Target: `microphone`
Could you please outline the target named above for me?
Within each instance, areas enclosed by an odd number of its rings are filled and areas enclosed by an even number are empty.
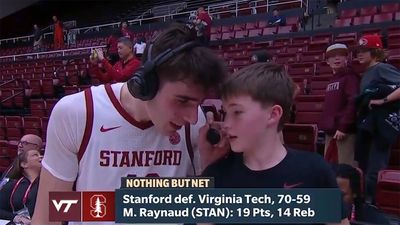
[[[218,144],[220,142],[221,138],[221,137],[218,130],[213,128],[210,128],[207,132],[206,138],[209,143],[213,145]]]

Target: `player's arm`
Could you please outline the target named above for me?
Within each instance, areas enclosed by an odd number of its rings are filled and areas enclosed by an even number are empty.
[[[46,169],[42,168],[40,176],[39,190],[36,202],[35,211],[32,221],[31,225],[51,225],[56,224],[58,225],[62,222],[49,222],[49,192],[58,191],[62,192],[63,191],[72,191],[72,189],[74,182],[70,182],[64,181],[58,178],[53,175]]]
[[[50,117],[47,131],[46,146],[40,177],[39,189],[33,217],[32,221],[32,225],[38,225],[59,224],[61,223],[49,223],[49,192],[56,191],[71,191],[73,184],[76,179],[78,171],[78,160],[77,155],[80,143],[81,143],[85,127],[86,113],[85,101],[83,93],[79,93],[65,97],[58,102],[54,108]]]

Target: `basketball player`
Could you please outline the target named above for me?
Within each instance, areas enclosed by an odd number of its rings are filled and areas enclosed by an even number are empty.
[[[204,114],[198,110],[200,104],[211,89],[215,89],[224,78],[225,70],[222,62],[207,48],[197,46],[190,30],[179,24],[166,29],[148,45],[143,56],[144,66],[136,72],[133,78],[127,82],[93,87],[83,92],[68,96],[60,100],[53,111],[49,120],[47,142],[40,182],[38,198],[32,225],[50,225],[48,212],[49,204],[48,193],[52,191],[71,191],[76,181],[76,191],[113,191],[120,187],[120,178],[128,176],[147,177],[145,176],[178,177],[190,176],[201,173],[200,164],[207,165],[224,154],[223,150],[213,148],[208,144],[202,144],[203,148],[199,151],[198,144],[205,139],[205,131],[209,124],[205,124]],[[115,224],[111,222],[102,224]],[[202,129],[199,135],[200,125]]]

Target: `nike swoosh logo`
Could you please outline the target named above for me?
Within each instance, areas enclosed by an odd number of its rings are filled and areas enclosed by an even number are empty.
[[[290,184],[290,185],[286,183],[285,182],[283,187],[287,189],[293,188],[299,186],[303,184],[303,182],[298,182],[300,183]]]
[[[122,127],[120,126],[112,127],[108,128],[104,128],[104,124],[100,129],[101,132],[106,132]]]

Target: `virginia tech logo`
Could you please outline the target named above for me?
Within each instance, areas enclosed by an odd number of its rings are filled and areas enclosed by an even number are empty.
[[[77,192],[49,192],[49,221],[81,221],[81,193]]]

